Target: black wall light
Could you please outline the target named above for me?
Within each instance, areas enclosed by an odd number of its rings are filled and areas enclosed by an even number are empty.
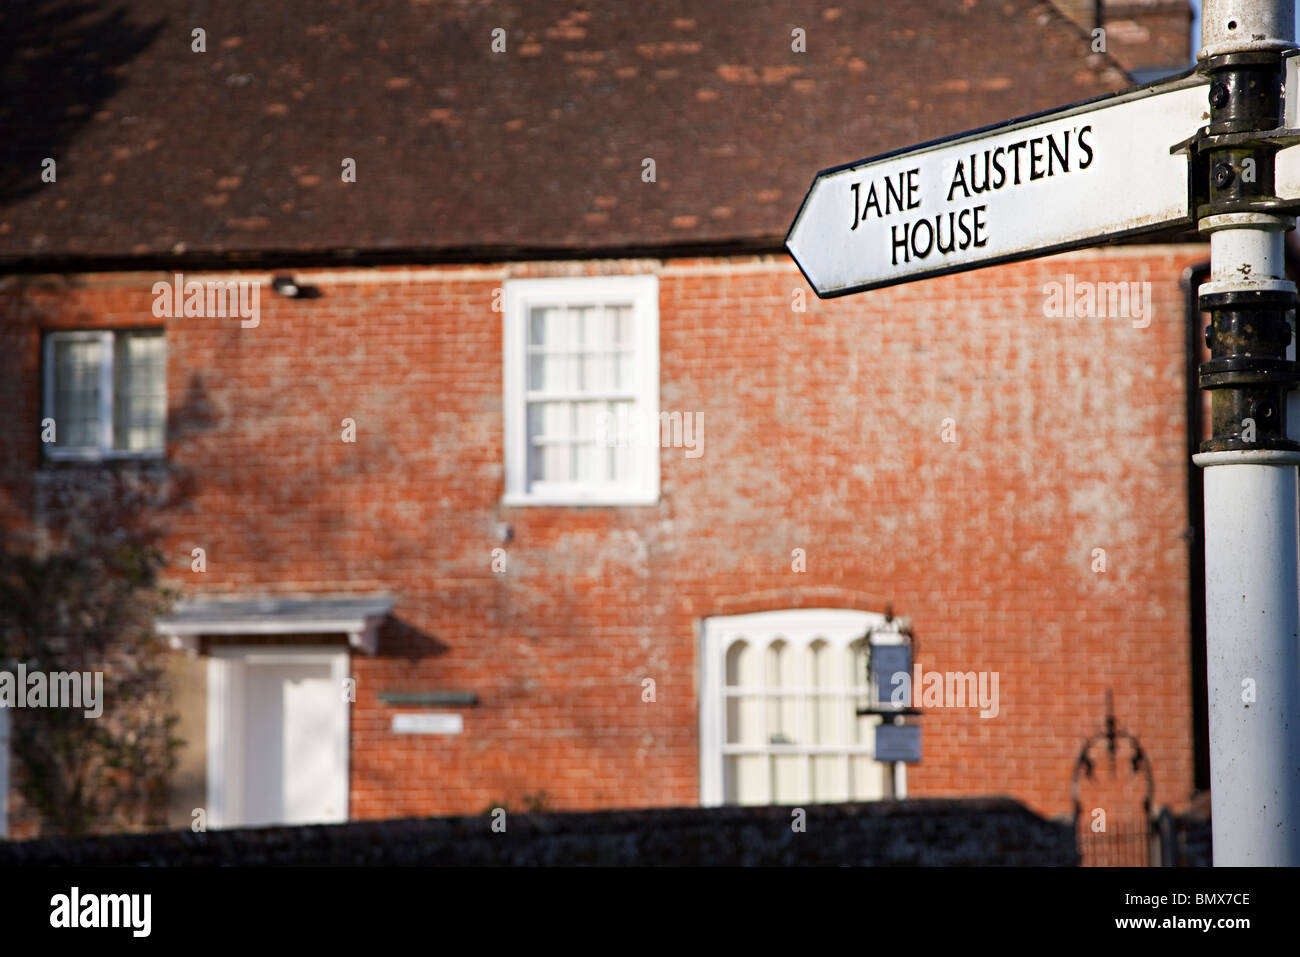
[[[288,298],[312,299],[321,297],[321,293],[318,287],[303,285],[298,284],[291,275],[281,274],[272,278],[271,285],[273,291]]]

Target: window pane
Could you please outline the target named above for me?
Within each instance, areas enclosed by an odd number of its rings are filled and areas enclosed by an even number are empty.
[[[611,476],[611,457],[605,434],[609,429],[610,420],[603,418],[610,415],[609,405],[604,402],[574,402],[574,436],[576,440],[574,460],[573,476],[576,480],[586,482],[606,482]]]
[[[782,686],[790,656],[787,643],[782,639],[777,639],[768,646],[766,660],[766,683],[769,688],[777,689]]]
[[[802,697],[794,695],[769,695],[767,699],[767,721],[768,743],[774,745],[796,745],[801,743],[801,729],[799,724],[798,707]]]
[[[57,447],[98,447],[100,440],[100,385],[101,363],[104,359],[99,339],[70,339],[58,337],[54,341],[54,411]]]
[[[564,442],[552,442],[535,448],[531,464],[530,481],[560,482],[568,480],[570,460],[570,445]]]
[[[586,392],[597,392],[608,391],[614,387],[614,376],[612,345],[615,330],[607,310],[599,306],[585,306],[571,310],[573,325],[573,361],[575,365],[575,389]]]
[[[635,388],[636,384],[635,353],[631,351],[620,351],[614,358],[614,387],[621,390],[629,390]]]
[[[560,307],[537,307],[530,311],[529,346],[547,346],[555,348],[562,348],[566,345],[560,335],[564,327],[564,310]]]
[[[739,744],[751,746],[760,746],[764,744],[761,706],[763,702],[758,696],[731,696],[727,698],[726,711],[727,733],[726,741],[730,744]]]
[[[752,687],[758,684],[756,677],[756,657],[751,646],[745,640],[739,640],[732,643],[726,652],[726,685],[733,687],[739,687],[743,686]]]
[[[874,748],[875,734],[875,726],[880,723],[881,717],[874,715],[857,716],[855,707],[850,707],[849,712],[849,719],[853,729],[850,743],[855,746],[865,746]]]
[[[634,400],[604,401],[592,403],[591,416],[596,428],[596,435],[607,448],[627,448],[645,444],[656,437],[651,433],[655,423],[646,416],[637,414]]]
[[[579,389],[577,356],[575,350],[577,342],[573,318],[567,310],[559,307],[532,308],[530,315],[529,332],[528,381],[527,387],[530,391],[571,392]]]
[[[874,706],[868,682],[867,661],[867,643],[861,639],[850,644],[846,650],[844,660],[845,673],[844,684],[849,687],[863,689],[858,693],[853,694],[849,702],[854,711]]]
[[[530,481],[569,481],[572,450],[572,403],[555,401],[551,402],[536,402],[528,404],[529,474]]]
[[[853,642],[848,646],[845,664],[847,671],[845,684],[851,686],[868,686],[867,659],[867,643],[861,639]]]
[[[616,355],[608,351],[588,351],[581,356],[581,380],[583,390],[591,392],[606,392],[617,388],[617,370],[615,364]]]
[[[831,687],[833,683],[831,679],[831,663],[833,658],[828,644],[825,640],[819,639],[812,642],[808,647],[806,658],[808,671],[807,683],[809,687],[822,689]]]
[[[812,793],[808,799],[819,802],[841,802],[849,799],[847,776],[847,762],[843,755],[816,755],[812,757]]]
[[[814,696],[808,700],[809,722],[809,744],[821,746],[844,745],[848,724],[852,718],[852,703],[842,695],[823,694]]]
[[[635,345],[634,324],[634,312],[631,304],[618,306],[608,307],[608,311],[611,317],[611,323],[615,331],[614,342],[617,348],[629,350],[633,349]]]
[[[580,331],[574,310],[563,308],[552,308],[547,311],[546,345],[555,349],[572,351],[578,348],[580,341]]]
[[[727,757],[724,761],[724,801],[729,804],[759,804],[766,803],[767,793],[767,757],[763,755],[739,755]]]
[[[807,704],[809,743],[813,745],[843,745],[846,739],[853,703],[843,691],[844,679],[839,667],[841,656],[826,641],[820,639],[813,642],[808,648],[808,685],[822,693],[811,696]]]
[[[610,411],[608,404],[602,401],[585,401],[574,403],[575,426],[574,431],[575,437],[593,442],[602,442],[608,423],[607,417]]]
[[[611,359],[613,387],[617,389],[634,389],[636,382],[635,369],[635,350],[636,342],[634,330],[634,311],[631,304],[610,308],[611,324],[614,331],[613,347],[615,352]]]
[[[803,755],[775,755],[771,760],[771,801],[776,804],[794,804],[806,801],[808,796],[805,781],[805,776],[808,759]]]
[[[609,351],[615,332],[610,309],[601,307],[585,307],[576,311],[580,317],[582,347],[589,352]]]
[[[529,354],[528,361],[528,377],[527,390],[532,391],[544,391],[548,388],[547,371],[547,357],[544,353]]]
[[[567,393],[579,391],[579,357],[571,352],[552,350],[548,347],[543,351],[536,351],[528,356],[528,390],[534,392]]]
[[[882,771],[888,767],[875,761],[871,756],[854,756],[850,758],[851,764],[851,792],[849,799],[854,801],[878,799],[883,796],[885,780]]]
[[[626,444],[620,444],[608,450],[610,457],[610,475],[616,482],[631,481],[634,477],[633,471],[634,455],[634,449]]]
[[[762,718],[762,699],[754,694],[744,696],[727,696],[726,701],[726,742],[732,744],[759,745],[764,744]],[[754,648],[743,640],[737,640],[729,648],[726,655],[726,683],[728,687],[754,687],[758,684],[757,675],[757,654]]]
[[[116,338],[114,368],[115,389],[114,404],[114,444],[117,449],[132,451],[161,450],[164,446],[164,434],[166,411],[165,365],[165,340],[161,330],[151,330],[147,332],[120,333]]]
[[[801,729],[799,725],[798,711],[801,697],[793,694],[769,694],[767,701],[767,723],[768,743],[776,745],[791,745],[800,743]],[[769,690],[794,688],[798,683],[795,665],[795,651],[783,640],[778,639],[768,647],[766,683]]]
[[[573,480],[585,483],[604,483],[609,477],[609,450],[594,442],[584,441],[573,445],[572,472]]]

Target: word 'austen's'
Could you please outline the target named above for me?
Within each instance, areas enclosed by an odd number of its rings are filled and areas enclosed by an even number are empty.
[[[958,159],[951,175],[945,201],[950,204],[956,199],[969,199],[980,194],[1055,176],[1090,167],[1096,154],[1085,136],[1093,131],[1091,124],[983,150]],[[935,252],[943,255],[987,245],[986,204],[941,211],[934,216],[891,225],[892,265],[907,264],[914,258],[923,259]],[[849,231],[854,231],[874,215],[876,219],[920,208],[924,204],[921,195],[920,166],[870,181],[864,197],[861,181],[849,184],[853,199],[853,218]]]

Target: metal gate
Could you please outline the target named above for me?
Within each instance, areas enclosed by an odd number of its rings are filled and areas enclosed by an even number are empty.
[[[1150,763],[1136,736],[1118,728],[1113,711],[1112,694],[1107,690],[1105,729],[1087,739],[1076,761],[1071,780],[1076,842],[1082,866],[1159,866],[1162,858],[1159,830],[1152,815],[1153,779]]]

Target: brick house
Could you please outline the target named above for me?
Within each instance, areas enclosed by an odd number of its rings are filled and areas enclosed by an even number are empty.
[[[169,578],[185,598],[166,621],[184,748],[171,802],[178,827],[200,806],[214,826],[478,812],[495,805],[585,808],[866,800],[889,796],[1011,795],[1043,814],[1067,814],[1077,748],[1101,721],[1105,691],[1152,758],[1157,803],[1184,809],[1199,783],[1195,497],[1187,450],[1197,404],[1188,400],[1186,275],[1208,257],[1197,237],[1172,236],[962,274],[822,303],[810,294],[781,240],[816,169],[1123,88],[1172,29],[1187,34],[1186,8],[1118,58],[1091,50],[1090,34],[1052,5],[1026,0],[828,6],[757,1],[606,14],[565,4],[229,4],[193,20],[137,2],[50,28],[35,11],[3,14],[36,40],[18,67],[17,121],[0,205],[0,524],[30,529],[51,475],[143,467],[185,473],[192,492],[167,518]],[[924,670],[999,674],[997,716],[952,706],[925,709],[923,760],[895,782],[872,752],[871,718],[854,715],[865,681],[863,636],[893,609],[912,621]],[[1147,321],[1045,317],[1045,286],[1070,282],[1149,284]],[[187,315],[185,282],[246,284],[243,316]],[[11,836],[38,833],[1,757]],[[598,441],[609,422],[642,423],[658,443]],[[41,442],[43,419],[58,422],[58,441]]]

